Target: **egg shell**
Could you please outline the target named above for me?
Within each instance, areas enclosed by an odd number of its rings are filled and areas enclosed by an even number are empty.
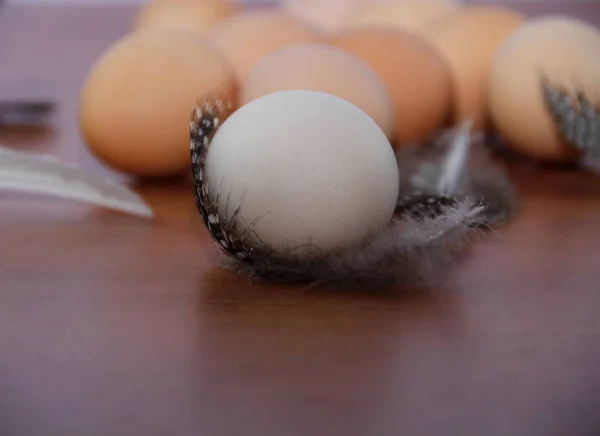
[[[87,77],[80,96],[79,121],[82,136],[92,153],[109,166],[123,172],[146,177],[159,177],[172,176],[188,170],[190,165],[189,146],[189,117],[197,98],[211,91],[220,92],[235,99],[237,87],[233,70],[216,50],[204,42],[199,35],[184,31],[155,29],[129,34],[109,47],[93,65]]]
[[[281,2],[281,9],[290,14],[310,22],[327,32],[333,32],[338,30],[346,17],[361,5],[369,3],[375,0],[285,0]]]
[[[397,143],[420,141],[427,139],[447,122],[450,108],[451,90],[451,80],[448,66],[435,50],[421,39],[406,32],[389,28],[365,27],[339,33],[329,38],[329,43],[353,54],[368,64],[379,76],[387,86],[394,104],[396,116],[396,130],[393,137]]]
[[[241,204],[239,219],[241,235],[256,218],[254,229],[256,236],[249,235],[254,243],[262,242],[279,253],[298,247],[292,254],[305,257],[311,253],[309,243],[326,253],[356,246],[389,224],[393,215],[399,192],[399,172],[393,151],[384,133],[368,115],[347,101],[332,95],[315,91],[294,90],[272,93],[242,106],[225,121],[215,135],[206,157],[205,172],[209,193],[219,192],[219,214],[221,219],[232,216],[234,209]]]
[[[246,11],[234,14],[211,30],[208,35],[210,40],[228,59],[234,68],[240,80],[244,78],[248,73],[264,56],[287,47],[299,44],[315,42],[321,39],[322,35],[315,26],[286,14],[277,11],[267,10],[257,10],[255,11]]]
[[[451,68],[453,79],[453,110],[455,123],[460,123],[468,119],[472,120],[474,130],[483,130],[489,126],[489,111],[487,105],[487,83],[493,57],[499,47],[513,31],[523,23],[524,17],[521,13],[506,7],[487,5],[463,7],[436,20],[422,31],[422,36],[442,54]]]
[[[134,30],[140,30],[154,28],[172,28],[192,31],[203,33],[214,26],[217,23],[238,9],[238,7],[231,2],[226,0],[153,0],[143,6],[136,17],[133,26]]]
[[[394,136],[395,118],[393,103],[386,86],[371,68],[355,56],[342,50],[323,44],[306,44],[291,47],[271,54],[260,61],[241,84],[240,103],[244,104],[270,93],[286,90],[310,90],[326,92],[344,99],[364,110],[380,127],[388,137]]]
[[[551,84],[575,92],[578,88],[597,106],[600,102],[600,32],[592,25],[574,18],[557,15],[550,15],[529,20],[513,33],[497,52],[494,58],[489,81],[489,105],[495,128],[507,139],[511,147],[525,155],[545,161],[562,161],[574,159],[577,154],[566,145],[554,124],[551,116],[544,103],[541,87],[541,73],[545,74]]]
[[[347,15],[343,21],[341,28],[346,29],[368,26],[385,26],[407,31],[415,31],[420,29],[435,19],[448,12],[455,10],[458,6],[457,2],[450,0],[406,0],[390,1],[381,0],[368,3],[358,8],[353,12]]]

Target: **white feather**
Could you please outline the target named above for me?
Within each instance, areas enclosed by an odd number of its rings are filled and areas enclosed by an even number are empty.
[[[68,165],[51,156],[29,153],[0,147],[0,190],[46,195],[78,201],[127,213],[140,217],[149,218],[153,216],[152,210],[139,195],[124,186],[94,176],[74,166]]]
[[[449,152],[443,165],[438,183],[438,191],[442,194],[449,195],[453,195],[456,191],[466,171],[469,157],[469,153],[471,142],[471,137],[472,121],[468,120],[463,123],[451,143]]]

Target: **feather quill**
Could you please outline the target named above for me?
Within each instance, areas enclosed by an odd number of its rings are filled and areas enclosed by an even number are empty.
[[[460,182],[464,179],[469,156],[469,152],[471,144],[471,135],[472,121],[468,120],[461,127],[453,140],[452,145],[441,168],[441,172],[438,183],[438,192],[449,196],[455,194],[459,188]]]
[[[152,210],[139,195],[124,186],[96,177],[73,166],[62,163],[55,157],[24,152],[0,147],[0,190],[46,195],[82,202],[119,211],[148,219],[153,216]]]

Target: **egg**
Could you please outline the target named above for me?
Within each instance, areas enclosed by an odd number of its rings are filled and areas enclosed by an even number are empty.
[[[227,0],[153,0],[142,7],[134,22],[134,30],[139,30],[153,28],[173,28],[198,32],[203,33],[224,18],[234,12],[237,8],[234,4]]]
[[[369,65],[379,76],[387,86],[394,105],[396,117],[396,127],[393,137],[397,143],[422,141],[428,138],[445,125],[449,115],[451,99],[451,80],[448,66],[435,50],[419,38],[403,31],[390,28],[366,27],[342,32],[329,38],[328,43],[353,54]]]
[[[204,175],[209,193],[218,194],[219,218],[232,217],[235,209],[240,207],[238,218],[240,236],[245,232],[253,244],[263,244],[281,254],[289,254],[289,248],[299,248],[291,253],[303,257],[315,252],[307,244],[325,253],[357,246],[389,224],[394,213],[399,191],[399,171],[390,143],[381,129],[364,111],[341,98],[317,91],[293,90],[271,93],[242,106],[223,122],[213,139],[205,160]]]
[[[342,24],[342,28],[354,28],[372,25],[389,27],[409,31],[416,31],[447,12],[455,10],[458,6],[457,1],[447,0],[380,0],[371,2],[360,7],[345,17]]]
[[[262,59],[241,84],[240,103],[244,104],[270,93],[286,90],[300,89],[326,92],[344,99],[364,110],[380,127],[389,138],[394,134],[395,122],[393,103],[385,84],[371,68],[351,54],[339,49],[322,44],[307,44],[292,47],[276,52]]]
[[[581,90],[592,103],[597,104],[600,100],[600,31],[590,24],[574,18],[557,15],[550,15],[531,19],[514,32],[499,49],[494,57],[489,80],[489,105],[494,126],[515,150],[527,156],[545,161],[561,161],[574,159],[574,151],[566,145],[554,124],[551,116],[544,103],[540,76],[545,75],[551,85],[572,91]]]
[[[79,123],[82,136],[92,153],[110,167],[123,172],[146,177],[164,177],[176,175],[190,168],[189,142],[189,122],[190,112],[198,97],[212,91],[235,97],[237,86],[232,68],[215,49],[205,43],[201,37],[189,32],[161,29],[155,29],[130,34],[115,43],[105,51],[90,69],[81,93],[79,108]]]
[[[489,111],[487,105],[487,82],[493,56],[500,45],[524,20],[523,14],[506,7],[482,5],[464,7],[446,15],[432,23],[423,30],[422,36],[442,54],[451,68],[453,79],[453,117],[456,124],[469,119],[473,121],[473,129],[478,130],[486,129],[489,124]]]
[[[325,31],[330,32],[338,30],[346,16],[362,5],[375,0],[329,0],[325,1],[321,0],[284,0],[281,4],[282,9],[286,12],[310,22],[316,25]]]
[[[246,11],[233,15],[215,27],[208,35],[210,40],[228,59],[234,68],[239,79],[243,79],[250,70],[266,55],[290,46],[318,41],[322,36],[315,26],[292,17],[286,14],[270,10],[257,10],[255,11]]]

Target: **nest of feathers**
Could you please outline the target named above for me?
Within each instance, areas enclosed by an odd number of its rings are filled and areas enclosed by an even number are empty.
[[[481,238],[491,226],[509,219],[515,211],[516,203],[514,190],[501,167],[493,162],[484,145],[478,142],[472,133],[470,122],[444,133],[428,144],[402,147],[397,153],[400,177],[400,189],[395,215],[388,225],[356,247],[337,252],[322,252],[314,247],[308,247],[310,255],[297,256],[293,254],[298,247],[276,252],[263,244],[249,242],[248,233],[252,231],[251,227],[240,235],[238,213],[243,204],[229,217],[218,216],[218,192],[209,193],[202,179],[204,160],[214,134],[226,116],[224,103],[218,99],[207,97],[194,108],[190,124],[192,162],[197,206],[206,226],[220,250],[222,264],[245,275],[251,280],[263,280],[288,283],[306,283],[310,285],[341,285],[345,287],[374,287],[395,284],[412,285],[425,283],[438,277],[465,255],[475,239]]]

